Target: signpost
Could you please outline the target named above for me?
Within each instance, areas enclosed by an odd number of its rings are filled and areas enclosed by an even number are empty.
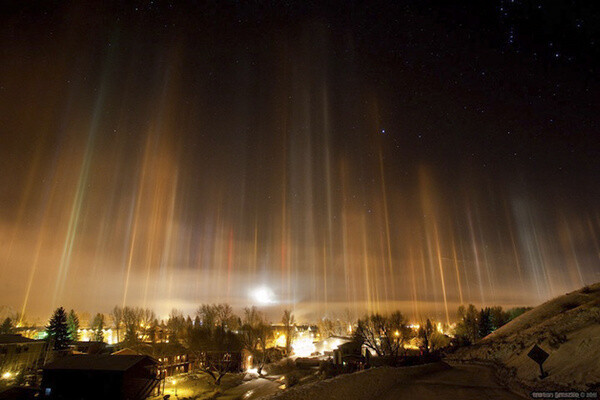
[[[533,345],[535,346],[529,351],[528,356],[530,358],[538,364],[540,368],[540,374],[541,372],[540,378],[543,379],[548,376],[548,372],[544,372],[543,367],[542,365],[547,358],[548,358],[549,354],[537,345]]]

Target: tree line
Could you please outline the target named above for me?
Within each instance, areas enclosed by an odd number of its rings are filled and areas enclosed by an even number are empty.
[[[273,330],[265,315],[254,306],[245,308],[241,317],[236,315],[229,304],[203,304],[198,308],[194,319],[177,310],[172,310],[166,322],[159,322],[153,310],[136,307],[114,307],[110,314],[118,343],[122,347],[134,347],[142,342],[157,342],[159,333],[168,336],[159,338],[172,343],[181,344],[194,354],[198,367],[209,375],[219,384],[223,376],[229,371],[232,360],[232,354],[245,349],[252,355],[253,362],[259,374],[266,363],[281,358],[281,354],[268,345],[275,339]],[[79,319],[72,309],[68,314],[62,306],[55,310],[46,328],[47,338],[52,344],[54,350],[65,350],[75,341],[79,339]],[[290,354],[294,334],[295,318],[289,310],[284,310],[281,321],[286,338],[285,347],[286,353]],[[105,316],[99,313],[94,317],[90,327],[93,333],[92,340],[103,341],[103,332],[106,327]]]

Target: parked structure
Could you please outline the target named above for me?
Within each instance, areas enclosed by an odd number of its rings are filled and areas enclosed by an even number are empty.
[[[111,399],[118,400],[141,400],[156,392],[160,388],[159,381],[158,362],[149,356],[135,355],[123,355],[119,356],[107,355],[75,355],[62,358],[44,366],[41,388],[41,396],[45,399],[66,399],[99,400]]]

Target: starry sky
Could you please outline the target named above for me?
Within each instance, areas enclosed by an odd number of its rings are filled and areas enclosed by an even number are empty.
[[[274,314],[291,307],[301,320],[334,315],[347,308],[354,312],[402,310],[414,320],[430,316],[444,322],[453,320],[458,304],[535,305],[551,297],[600,280],[600,126],[598,72],[600,56],[600,6],[585,1],[459,1],[239,2],[176,2],[156,1],[15,1],[4,4],[0,26],[0,306],[42,319],[59,304],[89,312],[106,312],[116,305],[147,306],[164,316],[174,307],[190,313],[202,302],[230,302],[236,309],[256,303]],[[251,293],[261,288],[273,294],[263,305]]]

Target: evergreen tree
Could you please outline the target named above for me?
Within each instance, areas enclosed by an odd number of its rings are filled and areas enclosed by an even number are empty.
[[[50,320],[46,330],[49,340],[53,341],[53,346],[55,350],[61,350],[65,349],[69,347],[70,339],[67,323],[67,315],[63,307],[59,307],[54,313]]]
[[[486,308],[481,309],[479,316],[478,323],[478,334],[480,338],[483,338],[491,333],[494,329],[493,325],[491,309],[488,307],[484,307]]]
[[[14,325],[12,319],[9,317],[7,317],[0,326],[0,334],[10,334],[14,333]]]
[[[69,312],[67,319],[68,333],[71,340],[72,341],[78,341],[79,337],[79,319],[77,315],[73,309]]]
[[[473,304],[469,304],[468,308],[466,308],[462,305],[459,307],[458,312],[459,321],[456,328],[456,339],[463,344],[474,344],[479,338],[479,313]]]
[[[103,332],[104,326],[104,315],[99,313],[94,317],[94,319],[91,327],[93,330],[93,339],[94,341],[103,342],[104,340]]]
[[[503,310],[501,306],[494,306],[496,307],[492,307],[490,312],[491,314],[492,323],[493,327],[493,330],[495,330],[506,324],[509,320],[509,314]]]

